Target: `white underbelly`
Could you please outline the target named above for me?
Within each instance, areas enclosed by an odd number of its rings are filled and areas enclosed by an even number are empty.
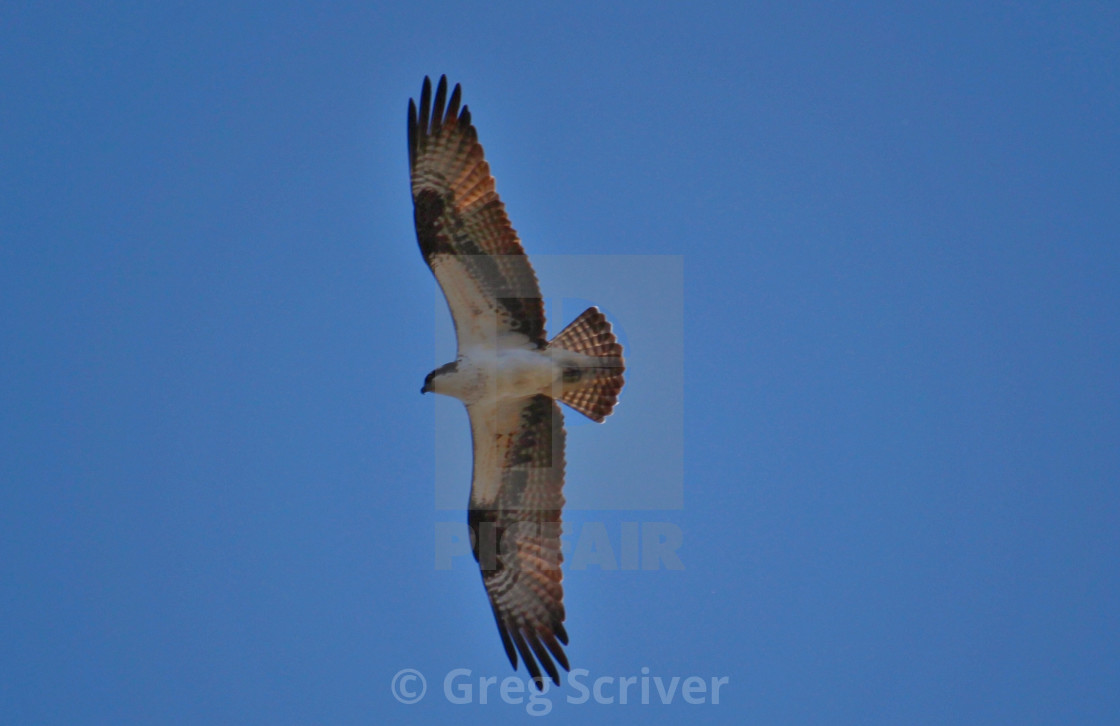
[[[518,398],[544,393],[551,396],[560,377],[557,367],[548,356],[534,351],[519,349],[510,349],[501,351],[479,351],[473,355],[469,353],[464,362],[468,367],[477,371],[477,380],[480,386],[479,399],[495,399]]]

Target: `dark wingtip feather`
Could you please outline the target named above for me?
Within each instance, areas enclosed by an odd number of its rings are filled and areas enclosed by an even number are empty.
[[[460,84],[456,84],[452,92],[448,105],[444,121],[446,123],[454,119],[458,116],[461,96],[461,91]]]
[[[437,86],[435,98],[432,109],[432,115],[431,128],[436,131],[442,125],[444,114],[443,114],[447,91],[447,82],[446,75],[442,75]]]
[[[496,611],[494,611],[495,618],[504,649],[513,669],[516,670],[518,662],[517,656],[517,652],[506,628],[501,619]]]
[[[560,665],[566,671],[571,671],[568,659],[557,641],[558,637],[566,646],[568,637],[561,623],[553,623],[550,631],[522,631],[518,628],[505,625],[495,609],[494,614],[499,633],[508,659],[514,670],[518,668],[519,656],[539,690],[543,690],[543,677],[540,669],[542,665],[553,684],[560,685],[560,674],[556,664]]]
[[[552,632],[546,632],[541,635],[541,640],[551,653],[556,662],[567,671],[570,671],[569,663],[561,646]]]
[[[526,643],[520,631],[516,628],[512,628],[510,633],[513,640],[529,673],[538,686],[541,690],[543,680],[541,672],[535,660],[529,647]]]
[[[559,672],[545,648],[541,643],[537,633],[530,632],[526,634],[526,639],[541,666],[543,666],[546,671],[555,685],[560,686]]]
[[[429,122],[431,106],[431,82],[429,77],[425,76],[422,87],[419,109],[418,126],[419,135],[427,135],[429,128]]]
[[[409,159],[410,167],[414,166],[417,154],[417,131],[416,126],[417,122],[416,118],[417,110],[414,102],[411,98],[409,101],[407,131],[408,129],[408,141]]]

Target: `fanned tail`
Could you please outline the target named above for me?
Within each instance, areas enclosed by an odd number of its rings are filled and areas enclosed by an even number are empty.
[[[565,365],[563,392],[559,400],[596,422],[602,422],[612,412],[624,383],[625,366],[622,347],[613,334],[611,325],[597,307],[590,307],[581,314],[548,344],[548,349],[568,351],[586,357]]]

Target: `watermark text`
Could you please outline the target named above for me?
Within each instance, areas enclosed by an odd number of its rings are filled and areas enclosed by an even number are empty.
[[[691,706],[720,705],[721,688],[729,683],[729,676],[664,676],[651,674],[649,667],[642,667],[638,675],[593,677],[588,670],[577,668],[566,674],[562,682],[567,688],[563,698],[565,703],[575,705],[592,703],[602,705],[668,705],[682,702]],[[458,705],[499,703],[523,706],[529,715],[542,716],[549,714],[560,697],[560,689],[556,689],[546,680],[541,691],[529,680],[513,675],[502,678],[478,675],[468,668],[454,668],[446,674],[442,683],[442,696],[448,703]],[[402,704],[415,704],[425,696],[426,684],[423,675],[414,669],[403,669],[395,675],[391,687],[393,694]]]

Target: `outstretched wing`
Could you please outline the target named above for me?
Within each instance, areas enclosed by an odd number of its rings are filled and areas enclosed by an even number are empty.
[[[469,508],[472,548],[479,565],[507,656],[516,670],[519,653],[539,689],[542,685],[541,668],[559,686],[557,663],[568,671],[569,665],[561,644],[568,645],[564,622],[560,543],[565,434],[559,405],[546,395],[468,406],[474,445],[474,470]]]
[[[447,100],[447,83],[445,75],[440,79],[433,103],[430,79],[424,79],[419,107],[410,99],[408,115],[409,155],[415,224],[420,249],[444,292],[457,330],[459,351],[480,343],[493,348],[499,340],[510,334],[519,336],[503,343],[544,348],[544,313],[537,279],[496,192],[494,183],[466,105],[460,110],[460,88],[457,84]]]

